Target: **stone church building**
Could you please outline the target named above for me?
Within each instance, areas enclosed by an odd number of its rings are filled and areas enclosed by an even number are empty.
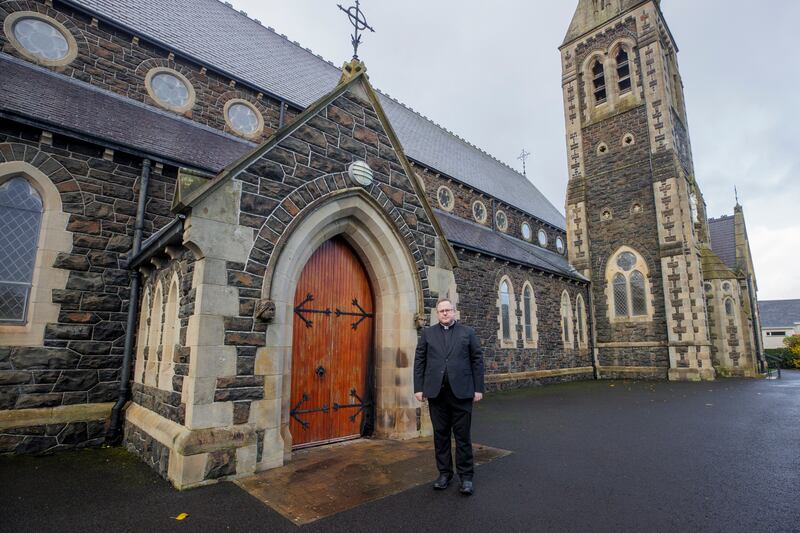
[[[676,45],[656,0],[580,0],[561,49],[569,176],[565,217],[523,175],[374,88],[363,63],[353,59],[340,69],[218,0],[0,0],[0,453],[44,453],[120,440],[178,488],[186,488],[274,468],[290,460],[294,449],[368,435],[388,439],[408,439],[431,432],[426,407],[413,398],[412,366],[418,330],[434,321],[433,306],[443,296],[455,301],[461,319],[475,327],[484,345],[489,390],[563,381],[614,378],[709,380],[722,376],[756,376],[761,368],[755,278],[740,205],[733,225],[710,224],[693,167]]]

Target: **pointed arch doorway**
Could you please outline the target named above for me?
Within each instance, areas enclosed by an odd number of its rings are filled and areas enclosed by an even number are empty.
[[[372,364],[374,325],[374,299],[369,277],[362,263],[351,246],[340,235],[325,242],[317,248],[304,267],[297,285],[294,300],[290,412],[290,428],[294,449],[355,438],[371,432],[373,422]]]

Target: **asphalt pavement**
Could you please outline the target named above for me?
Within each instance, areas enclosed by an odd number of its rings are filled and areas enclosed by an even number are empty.
[[[474,441],[514,452],[475,470],[476,495],[461,497],[454,486],[440,494],[423,485],[298,528],[230,482],[179,493],[124,449],[85,450],[46,457],[0,457],[0,532],[111,532],[314,531],[445,532],[500,531],[800,532],[800,371],[784,372],[782,380],[723,380],[707,383],[691,383],[603,381],[563,384],[490,395],[476,409],[473,421]],[[436,475],[431,451],[431,480]]]

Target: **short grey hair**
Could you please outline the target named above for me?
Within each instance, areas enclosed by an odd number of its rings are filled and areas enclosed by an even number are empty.
[[[455,304],[453,304],[452,300],[448,298],[441,298],[436,302],[435,309],[436,309],[438,310],[438,306],[442,303],[446,302],[449,303],[455,308]]]

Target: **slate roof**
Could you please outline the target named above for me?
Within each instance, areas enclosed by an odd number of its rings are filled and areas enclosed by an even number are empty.
[[[34,118],[39,122],[86,137],[102,139],[104,143],[114,144],[163,158],[168,161],[217,172],[227,164],[253,149],[255,145],[222,132],[95,87],[87,83],[63,76],[0,53],[0,112],[8,115]]]
[[[479,224],[458,217],[439,210],[433,210],[448,240],[454,245],[458,245],[506,260],[576,279],[583,281],[588,281],[572,267],[564,256],[502,233],[498,232]]]
[[[736,253],[735,230],[735,221],[734,216],[723,216],[715,219],[709,219],[708,223],[711,247],[715,254],[731,269],[736,270]]]
[[[340,69],[304,48],[216,0],[67,0],[72,4],[126,29],[185,55],[224,73],[301,107],[306,107],[332,90],[340,76]],[[511,168],[396,101],[381,94],[382,103],[409,158],[493,196],[560,229],[565,229],[565,218],[530,181]]]
[[[792,299],[788,300],[766,300],[758,302],[762,328],[778,328],[782,327],[791,328],[796,322],[800,322],[800,299]]]

